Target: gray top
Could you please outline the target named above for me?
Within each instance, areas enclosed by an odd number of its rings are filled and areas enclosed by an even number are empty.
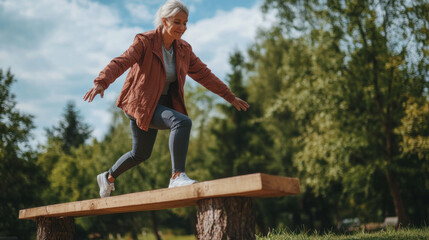
[[[167,51],[164,47],[162,44],[163,58],[166,71],[166,80],[162,94],[167,96],[170,84],[177,80],[176,69],[175,58],[174,53],[173,46],[171,46],[171,49]]]

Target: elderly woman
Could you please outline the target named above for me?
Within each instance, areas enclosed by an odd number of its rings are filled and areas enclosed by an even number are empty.
[[[116,104],[130,120],[132,135],[132,150],[124,154],[109,170],[97,176],[101,197],[108,197],[114,188],[114,181],[124,172],[149,158],[151,154],[158,130],[170,129],[169,146],[172,164],[172,176],[170,180],[169,188],[188,185],[198,182],[189,178],[185,172],[185,165],[192,122],[187,115],[184,99],[184,87],[186,75],[188,75],[206,88],[222,97],[233,105],[238,110],[246,110],[249,106],[246,102],[235,96],[225,84],[215,76],[205,64],[194,54],[190,45],[181,38],[187,28],[188,16],[189,12],[186,6],[177,0],[169,0],[158,10],[155,21],[156,29],[136,36],[131,46],[120,56],[112,60],[100,73],[94,81],[94,85],[84,96],[85,101],[91,102],[98,93],[102,98],[105,89],[129,68],[131,68],[127,76],[121,92]]]

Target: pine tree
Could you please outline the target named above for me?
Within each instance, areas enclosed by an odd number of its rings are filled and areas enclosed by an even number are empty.
[[[211,131],[215,139],[215,143],[211,150],[213,157],[213,166],[209,168],[213,176],[217,178],[259,172],[264,172],[269,164],[270,155],[269,151],[265,151],[270,145],[270,140],[264,131],[260,123],[252,121],[257,111],[251,107],[248,111],[237,111],[231,104],[218,104],[218,110],[223,117],[215,117],[212,121]],[[235,52],[230,57],[230,62],[232,69],[232,73],[228,74],[227,80],[232,92],[247,102],[248,94],[243,82],[244,58],[240,52]]]
[[[60,121],[57,126],[55,126],[50,129],[45,129],[48,137],[62,142],[62,150],[66,152],[66,153],[70,153],[71,148],[75,148],[84,143],[91,135],[92,130],[91,130],[89,125],[83,122],[80,115],[73,102],[68,102],[65,108],[65,110]]]

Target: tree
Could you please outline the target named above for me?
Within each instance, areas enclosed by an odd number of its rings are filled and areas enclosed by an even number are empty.
[[[89,182],[84,180],[88,178],[86,173],[93,170],[88,163],[83,160],[89,158],[92,154],[88,153],[84,156],[77,156],[77,149],[84,145],[85,141],[90,137],[91,133],[90,126],[82,121],[78,111],[72,102],[68,102],[63,115],[57,126],[46,129],[47,139],[47,144],[41,147],[41,152],[38,157],[38,163],[43,169],[50,182],[50,188],[43,192],[43,196],[46,202],[53,204],[58,202],[75,201],[79,199],[83,199],[88,196],[81,194],[81,187]],[[80,152],[85,154],[88,151]]]
[[[425,225],[429,216],[429,211],[421,211],[421,209],[428,209],[425,199],[429,199],[429,194],[426,188],[421,186],[429,186],[429,158],[429,100],[425,97],[421,98],[410,98],[406,104],[404,117],[401,120],[401,125],[394,131],[402,137],[400,142],[401,154],[401,158],[406,159],[406,165],[403,165],[400,170],[401,174],[405,176],[408,192],[411,194],[407,194],[405,201],[408,203],[410,211],[415,213],[411,215],[413,224]]]
[[[213,118],[211,130],[215,138],[215,143],[211,151],[214,158],[213,166],[209,168],[213,176],[218,178],[264,171],[271,164],[267,164],[271,158],[270,153],[267,149],[270,145],[270,139],[259,122],[251,122],[258,112],[258,108],[253,109],[251,108],[247,111],[237,111],[234,107],[229,104],[218,104],[218,111],[223,115]],[[228,74],[227,79],[232,92],[247,102],[248,94],[243,84],[244,58],[240,52],[234,52],[230,57],[230,62],[232,69],[232,73]]]
[[[62,141],[62,150],[66,152],[66,153],[70,153],[71,148],[75,147],[75,148],[84,143],[91,135],[92,129],[91,131],[90,126],[82,121],[78,111],[77,111],[74,102],[68,102],[65,108],[65,111],[60,121],[57,126],[55,126],[50,129],[46,129],[47,137],[53,139]]]
[[[401,124],[397,130],[402,137],[401,146],[403,154],[415,154],[418,159],[422,161],[422,166],[427,170],[429,166],[424,164],[428,164],[429,156],[429,126],[428,122],[429,116],[429,100],[425,98],[417,99],[410,98],[406,104],[405,115],[401,120]]]
[[[326,45],[312,46],[310,41],[302,36],[292,40],[285,38],[279,28],[273,28],[260,34],[255,44],[249,51],[250,58],[248,68],[250,77],[248,90],[252,99],[261,106],[263,113],[260,119],[272,138],[274,145],[272,150],[277,170],[281,175],[299,177],[301,181],[303,193],[298,197],[298,201],[288,201],[290,207],[282,209],[287,214],[291,214],[292,222],[288,225],[300,227],[304,224],[310,228],[331,228],[338,209],[341,207],[340,194],[338,190],[339,176],[342,169],[341,160],[345,152],[338,148],[340,133],[332,120],[332,111],[337,108],[337,98],[334,89],[339,79],[335,77],[337,61],[341,62],[341,54],[334,51],[326,51]],[[333,69],[327,72],[322,68]],[[316,222],[320,221],[321,225],[316,226]],[[318,64],[323,63],[325,67]]]
[[[401,184],[400,170],[406,163],[399,149],[401,136],[395,133],[395,129],[400,125],[400,120],[404,114],[404,106],[410,96],[417,97],[423,96],[427,90],[429,64],[427,60],[429,33],[428,29],[429,17],[429,5],[423,0],[411,1],[400,0],[382,1],[333,1],[299,0],[288,1],[266,0],[264,6],[265,11],[276,8],[280,20],[278,26],[279,31],[289,34],[299,32],[310,45],[320,49],[325,47],[326,53],[336,52],[344,57],[331,59],[338,62],[330,69],[329,58],[317,62],[316,66],[322,70],[313,73],[320,74],[329,73],[334,79],[338,79],[342,84],[334,85],[333,91],[325,92],[329,98],[337,94],[337,100],[329,102],[338,108],[319,114],[309,115],[306,134],[301,140],[303,149],[301,157],[307,156],[313,159],[306,163],[327,163],[333,167],[331,171],[340,170],[338,166],[347,167],[349,171],[356,171],[352,176],[360,177],[358,173],[367,172],[367,186],[380,173],[384,174],[396,214],[401,224],[408,224],[408,216],[401,192],[405,189]],[[321,146],[331,141],[330,147],[323,151],[311,151],[311,140],[314,146]],[[342,153],[343,165],[336,161],[329,164],[331,157]],[[329,137],[332,131],[339,131],[335,136],[343,138]],[[324,120],[325,125],[315,122],[319,119]],[[313,142],[318,139],[322,145]],[[321,60],[321,55],[313,55]],[[320,78],[326,79],[327,75]]]
[[[0,168],[0,175],[2,178],[2,185],[0,188],[0,200],[2,204],[0,206],[0,235],[5,236],[16,236],[27,239],[33,235],[31,223],[26,222],[18,219],[18,211],[22,209],[36,206],[43,202],[39,194],[47,180],[41,174],[41,169],[36,165],[35,158],[35,153],[31,148],[29,144],[29,139],[31,135],[31,131],[34,127],[31,115],[21,113],[16,108],[15,96],[10,90],[12,84],[16,81],[10,71],[7,71],[5,75],[0,68],[0,157],[1,161]]]
[[[216,110],[218,114],[212,118],[209,126],[210,128],[213,141],[209,147],[210,151],[210,155],[207,167],[214,178],[220,178],[259,172],[268,173],[278,173],[281,168],[277,162],[273,161],[272,146],[272,140],[258,119],[261,112],[257,103],[249,102],[251,107],[246,111],[239,111],[230,104],[218,104]],[[247,102],[249,96],[245,84],[245,78],[244,74],[245,60],[243,55],[240,52],[236,51],[230,55],[230,64],[233,71],[227,75],[227,80],[231,91]],[[270,220],[275,221],[276,214],[270,214],[266,205],[269,202],[256,202],[257,215],[256,222],[260,232],[265,233],[268,231],[267,225],[271,225]],[[271,205],[277,205],[270,201]]]

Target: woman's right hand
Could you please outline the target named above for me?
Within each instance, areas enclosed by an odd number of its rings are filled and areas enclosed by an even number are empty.
[[[104,89],[99,85],[94,85],[85,95],[83,98],[84,101],[92,102],[96,95],[99,93],[102,99],[104,95]]]

